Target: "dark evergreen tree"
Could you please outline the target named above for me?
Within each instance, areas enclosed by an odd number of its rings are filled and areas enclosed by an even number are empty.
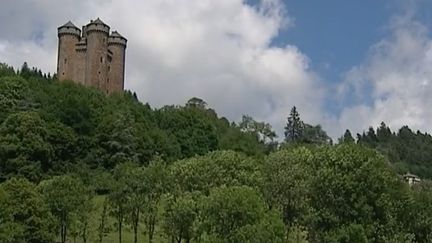
[[[388,141],[392,135],[390,128],[383,122],[381,122],[380,127],[378,127],[376,132],[377,138],[380,141]]]
[[[355,141],[355,139],[353,138],[351,133],[349,129],[347,129],[344,134],[339,140],[339,143],[354,143]]]
[[[304,124],[302,120],[301,121],[300,116],[295,106],[292,107],[289,117],[287,119],[287,123],[285,127],[285,133],[284,131],[285,137],[285,141],[290,142],[299,142],[302,137],[304,129]]]

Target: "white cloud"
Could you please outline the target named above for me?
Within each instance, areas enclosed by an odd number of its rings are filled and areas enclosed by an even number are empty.
[[[340,89],[342,94],[347,94],[347,90],[354,90],[353,95],[359,96],[364,95],[371,99],[370,105],[362,104],[344,109],[340,117],[336,119],[340,128],[348,128],[356,132],[364,131],[369,125],[378,126],[382,120],[394,130],[399,129],[402,125],[407,125],[413,128],[428,132],[432,132],[432,42],[427,27],[415,20],[414,11],[408,11],[405,15],[393,18],[390,25],[391,35],[376,44],[371,48],[369,57],[363,64],[353,68],[349,73],[345,82]],[[342,130],[334,129],[333,134],[337,132],[341,134]]]
[[[26,60],[31,64],[53,72],[56,64],[56,27],[71,19],[77,25],[81,25],[98,16],[112,27],[128,38],[126,73],[126,88],[137,92],[141,100],[156,106],[171,104],[182,104],[189,98],[195,96],[203,98],[222,115],[232,119],[238,119],[243,114],[249,114],[258,119],[271,122],[280,133],[291,106],[295,105],[299,107],[302,117],[310,123],[318,123],[323,120],[322,104],[323,92],[319,79],[308,67],[309,59],[294,46],[279,48],[270,46],[272,40],[280,31],[292,22],[284,13],[284,7],[281,0],[262,0],[259,6],[253,7],[240,0],[145,0],[79,1],[35,0],[17,1],[7,0],[0,10],[0,28],[16,33],[8,36],[3,30],[0,37],[0,60],[15,65],[19,65]]]

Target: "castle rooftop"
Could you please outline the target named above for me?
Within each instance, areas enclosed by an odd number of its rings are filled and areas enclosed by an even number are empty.
[[[81,36],[81,30],[77,27],[70,21],[67,22],[67,23],[59,27],[58,28],[58,35],[75,35],[79,37]]]
[[[89,24],[87,24],[85,29],[87,33],[93,31],[97,31],[104,32],[107,34],[109,34],[109,31],[110,27],[101,20],[100,19],[100,18],[95,19],[97,20],[91,20]]]
[[[116,31],[113,31],[109,37],[108,39],[108,43],[112,45],[113,44],[119,44],[125,46],[126,46],[127,42],[127,39],[121,35],[121,34]]]
[[[105,26],[109,26],[103,22],[100,18],[95,19],[97,20],[91,20],[89,24],[87,25],[96,24],[100,24]]]
[[[66,27],[78,28],[78,27],[74,25],[71,21],[68,21],[67,23],[59,27],[59,28]]]
[[[125,39],[126,39],[126,38],[122,36],[119,32],[115,31],[114,30],[111,34],[112,37],[119,37]]]

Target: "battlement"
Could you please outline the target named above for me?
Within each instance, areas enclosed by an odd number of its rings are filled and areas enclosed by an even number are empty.
[[[110,27],[98,18],[85,25],[81,29],[77,27],[70,21],[58,28],[58,37],[59,39],[58,52],[57,73],[60,80],[71,80],[75,82],[89,86],[95,87],[107,93],[122,91],[124,86],[125,51],[128,40],[115,30],[110,35]]]

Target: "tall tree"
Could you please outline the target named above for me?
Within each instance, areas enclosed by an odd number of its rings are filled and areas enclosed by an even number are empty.
[[[289,117],[287,119],[287,123],[285,127],[285,141],[290,142],[298,142],[302,137],[304,128],[304,124],[302,120],[301,119],[296,107],[294,105],[290,113]]]
[[[53,242],[55,234],[55,226],[54,219],[47,205],[43,200],[35,185],[25,179],[12,178],[4,183],[0,184],[0,241],[5,243],[22,242],[32,242],[36,243]]]
[[[79,179],[73,177],[68,175],[63,176],[58,176],[40,183],[39,189],[50,208],[52,213],[56,217],[60,230],[60,238],[62,243],[66,243],[69,227],[74,219],[73,217],[84,210],[83,205],[88,204],[89,197],[88,196],[88,190]]]
[[[247,186],[236,186],[232,187],[222,187],[212,189],[209,196],[203,199],[201,207],[202,228],[211,240],[209,242],[283,242],[283,222],[271,211],[269,212],[265,203],[257,191]]]
[[[251,117],[247,115],[243,115],[242,118],[241,122],[239,124],[239,128],[244,132],[255,134],[261,142],[266,143],[273,143],[275,138],[277,137],[276,133],[272,128],[270,124],[264,122],[260,122],[256,121]]]
[[[381,122],[380,127],[377,128],[376,135],[379,141],[385,142],[389,140],[392,134],[390,128],[383,122]]]
[[[49,141],[47,126],[46,122],[42,119],[38,113],[32,112],[18,112],[10,115],[0,126],[0,175],[3,179],[18,175],[23,176],[33,181],[40,181],[43,172],[47,172],[51,167],[51,161],[53,150]]]
[[[278,209],[281,213],[282,220],[286,226],[286,233],[290,232],[294,227],[302,225],[307,225],[309,219],[312,213],[310,205],[310,182],[313,169],[312,167],[313,153],[309,150],[305,148],[297,148],[293,150],[284,149],[271,154],[266,159],[263,166],[264,182],[263,191],[268,204],[273,208]]]
[[[344,134],[340,139],[339,137],[339,143],[354,143],[355,141],[355,139],[353,138],[351,133],[349,129],[347,129]]]
[[[305,143],[312,144],[321,145],[328,144],[332,144],[332,140],[322,128],[320,125],[313,126],[308,124],[304,124],[304,128],[302,137],[301,141]]]

